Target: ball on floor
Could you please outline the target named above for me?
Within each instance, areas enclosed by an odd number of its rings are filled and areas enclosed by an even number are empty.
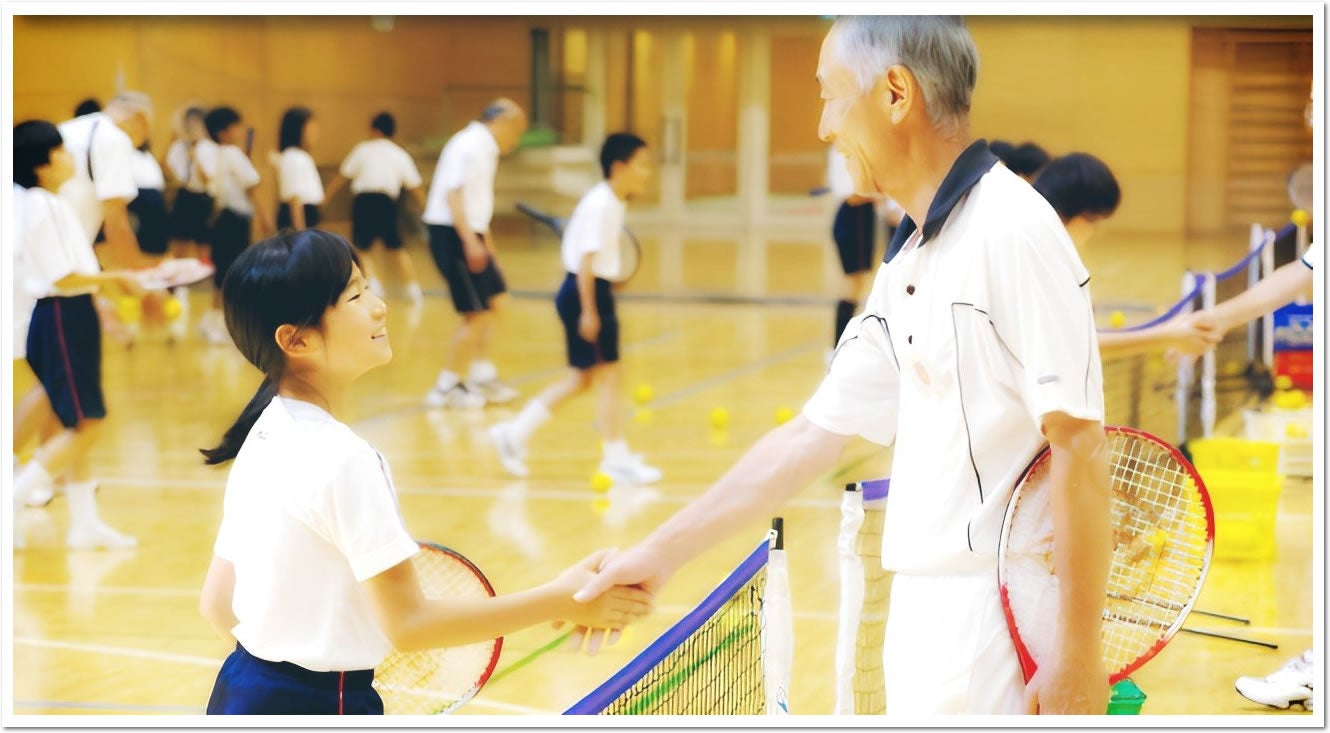
[[[789,406],[780,406],[775,412],[774,418],[777,425],[784,424],[794,417],[794,411]]]
[[[1123,328],[1126,324],[1126,315],[1121,311],[1115,311],[1111,313],[1109,321],[1112,328]]]
[[[613,483],[612,479],[606,474],[598,471],[591,476],[591,489],[597,493],[607,493],[611,487]]]
[[[650,385],[643,383],[636,386],[633,393],[633,399],[637,405],[642,406],[651,402],[654,397],[654,390]]]
[[[729,424],[730,417],[727,409],[723,407],[715,407],[710,414],[710,423],[713,428],[720,429],[726,428]]]
[[[1293,224],[1298,227],[1306,227],[1310,221],[1310,216],[1308,212],[1302,209],[1297,209],[1292,212],[1290,219]]]

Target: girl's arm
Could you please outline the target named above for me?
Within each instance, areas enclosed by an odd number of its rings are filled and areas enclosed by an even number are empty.
[[[231,562],[214,555],[202,590],[199,609],[201,614],[224,640],[234,643],[235,639],[232,632],[238,621],[232,609],[235,581],[235,573],[234,566]]]

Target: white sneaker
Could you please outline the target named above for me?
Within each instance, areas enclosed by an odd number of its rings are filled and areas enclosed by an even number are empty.
[[[425,403],[427,407],[434,408],[468,409],[479,409],[484,407],[487,399],[482,395],[471,391],[464,385],[460,383],[447,390],[441,390],[435,385],[425,397]]]
[[[490,427],[488,432],[495,445],[502,465],[512,475],[519,478],[524,478],[529,475],[529,471],[524,461],[525,457],[525,448],[513,434],[513,426],[508,422],[501,422]]]
[[[25,506],[32,508],[42,508],[48,506],[53,499],[55,494],[53,485],[46,484],[37,486],[32,489],[24,499]]]
[[[505,404],[520,398],[520,392],[496,379],[480,383],[472,382],[468,383],[469,389],[483,396],[486,402],[494,404]]]
[[[1277,671],[1263,678],[1243,676],[1236,681],[1235,688],[1244,697],[1254,702],[1281,709],[1287,709],[1293,704],[1298,704],[1306,710],[1312,710],[1312,699],[1315,682],[1312,653],[1309,649],[1298,657],[1292,659]]]
[[[137,547],[137,540],[133,537],[121,533],[99,520],[95,524],[75,530],[71,530],[67,537],[66,544],[69,549],[74,550],[119,549],[131,549]]]
[[[602,460],[599,470],[609,476],[614,483],[635,486],[639,486],[651,484],[658,482],[664,477],[659,469],[645,464],[639,456],[631,454],[623,458]]]
[[[417,306],[423,303],[423,292],[421,286],[417,283],[409,283],[405,289],[407,298],[411,305]]]

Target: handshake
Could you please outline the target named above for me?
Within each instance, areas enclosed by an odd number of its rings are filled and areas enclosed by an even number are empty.
[[[574,627],[566,647],[574,652],[585,648],[590,655],[596,654],[603,642],[613,645],[618,639],[624,627],[641,620],[653,611],[655,594],[670,575],[658,557],[652,557],[639,546],[623,552],[611,549],[597,551],[565,571],[545,586],[558,608],[553,626],[557,629],[570,622]]]

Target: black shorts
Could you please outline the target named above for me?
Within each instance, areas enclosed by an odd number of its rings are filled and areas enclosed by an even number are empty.
[[[568,362],[575,369],[584,370],[600,364],[613,363],[619,361],[619,326],[610,282],[600,278],[595,279],[595,304],[602,325],[595,344],[586,340],[577,332],[582,310],[576,275],[568,273],[555,298],[556,309],[564,328]]]
[[[385,247],[390,250],[401,249],[403,243],[398,224],[398,201],[385,193],[361,193],[355,195],[352,202],[351,216],[352,222],[352,242],[359,249],[368,250],[376,239],[382,241]]]
[[[316,672],[288,662],[273,662],[256,657],[238,644],[234,652],[225,660],[219,672],[206,709],[207,715],[270,715],[293,714],[316,715],[382,715],[384,711],[383,701],[372,685],[374,671]]]
[[[873,254],[875,239],[875,211],[872,202],[853,206],[843,202],[836,214],[833,226],[833,236],[839,255],[844,273],[848,275],[870,270],[875,266]]]
[[[276,219],[276,226],[279,231],[294,227],[289,203],[283,202],[279,206]],[[320,208],[316,205],[304,203],[303,208],[305,220],[305,228],[309,229],[316,228],[321,220]]]
[[[251,216],[240,214],[230,209],[224,209],[219,215],[213,228],[212,259],[215,269],[213,276],[214,285],[220,288],[230,267],[239,256],[251,244]]]
[[[212,197],[204,193],[191,191],[182,188],[177,193],[168,218],[168,226],[169,238],[173,240],[206,243],[210,240],[210,229],[209,225],[214,209],[214,202]]]
[[[51,297],[38,300],[33,311],[26,344],[26,359],[42,385],[52,408],[64,427],[73,428],[85,419],[105,418],[106,410],[101,382],[101,329],[92,294],[69,297]]]
[[[456,311],[460,314],[489,311],[491,299],[506,292],[506,283],[494,259],[490,258],[485,269],[479,273],[472,273],[467,266],[460,237],[454,227],[445,225],[428,225],[430,250],[437,267],[448,284]],[[483,241],[485,235],[478,235]]]
[[[168,215],[163,191],[155,189],[139,189],[138,196],[130,202],[127,208],[130,215],[139,248],[144,254],[161,255],[166,253],[168,248]]]

